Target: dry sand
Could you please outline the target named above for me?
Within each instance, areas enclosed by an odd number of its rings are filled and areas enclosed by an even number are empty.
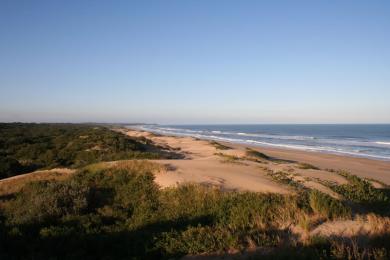
[[[310,152],[282,149],[249,147],[279,160],[266,160],[262,163],[252,161],[247,159],[245,145],[226,143],[219,142],[233,149],[219,150],[208,141],[189,137],[183,137],[156,135],[145,131],[127,130],[120,130],[130,136],[137,137],[143,136],[150,139],[157,144],[175,149],[185,155],[185,159],[171,160],[156,160],[156,162],[167,165],[166,170],[156,173],[156,182],[162,187],[175,186],[182,183],[199,183],[216,186],[229,190],[244,190],[266,192],[288,193],[292,191],[287,186],[274,181],[267,173],[282,171],[288,173],[290,178],[309,188],[315,188],[336,197],[338,196],[322,183],[327,182],[342,184],[346,183],[345,179],[336,173],[328,171],[329,169],[344,170],[361,177],[376,179],[390,185],[390,162]],[[306,169],[300,169],[299,163],[308,163],[320,168],[322,170]],[[227,156],[236,156],[240,160],[235,160]],[[374,184],[380,186],[379,182]]]

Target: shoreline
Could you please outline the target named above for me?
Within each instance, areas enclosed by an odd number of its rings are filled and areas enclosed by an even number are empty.
[[[390,161],[356,157],[344,155],[324,153],[322,152],[306,151],[284,148],[264,147],[260,147],[256,145],[247,145],[239,143],[217,140],[217,142],[233,148],[238,153],[245,154],[246,148],[250,148],[275,158],[293,161],[297,163],[306,163],[311,164],[324,170],[344,170],[360,177],[371,179],[375,179],[384,183],[390,186]],[[198,140],[208,143],[213,140],[205,139],[201,139],[196,137],[172,135],[166,135],[150,131],[126,127],[125,129],[136,135],[147,136],[151,136],[156,135],[155,139],[160,136],[160,139],[165,139],[165,144],[170,145],[174,142],[170,139],[189,140],[193,142],[189,144],[187,148],[190,152],[198,145],[194,143]],[[209,156],[213,154],[212,152]]]
[[[334,154],[323,152],[298,150],[294,149],[283,148],[265,147],[238,144],[227,142],[225,143],[234,146],[243,147],[241,146],[249,147],[256,150],[260,150],[274,157],[280,157],[283,159],[291,160],[306,163],[313,164],[321,168],[339,170],[346,170],[360,177],[377,179],[389,185],[390,185],[390,161],[375,159],[358,157],[347,155]]]
[[[301,145],[293,144],[288,144],[268,143],[259,141],[251,140],[246,140],[227,138],[222,138],[218,136],[200,136],[195,134],[185,133],[173,133],[162,130],[163,131],[157,130],[145,129],[141,127],[132,128],[132,127],[125,126],[125,128],[130,129],[137,131],[142,131],[169,136],[186,137],[190,137],[205,140],[212,141],[223,142],[254,147],[276,149],[306,152],[324,154],[337,155],[345,157],[358,158],[373,160],[389,162],[390,164],[390,157],[378,155],[364,154],[360,154],[356,152],[341,151],[337,151],[322,149],[314,147],[298,147]]]

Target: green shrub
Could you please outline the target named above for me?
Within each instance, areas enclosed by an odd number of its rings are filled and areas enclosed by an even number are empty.
[[[289,173],[281,171],[276,171],[268,170],[267,172],[267,176],[271,177],[273,180],[279,183],[290,186],[291,187],[298,191],[306,190],[307,189],[302,183],[302,182],[295,180],[294,179]]]
[[[215,212],[220,202],[226,194],[217,189],[212,189],[198,185],[187,184],[189,185],[182,185],[176,188],[168,188],[161,191],[159,198],[161,204],[160,211],[162,219],[167,220],[175,220],[179,223],[183,220],[188,220],[197,219],[198,221],[202,220],[206,222],[198,222],[204,224],[209,222],[211,217]]]
[[[167,158],[179,158],[183,156],[171,151],[167,151],[153,144],[150,140],[143,138],[132,138],[121,133],[113,131],[107,127],[83,124],[32,124],[14,123],[10,124],[0,123],[0,178],[8,177],[42,168],[67,167],[71,167],[78,168],[95,162],[119,160],[124,159],[137,159],[146,158],[150,159]]]
[[[153,216],[153,212],[157,210],[159,206],[158,198],[159,194],[158,187],[154,181],[154,176],[150,171],[150,167],[143,167],[141,163],[132,168],[124,169],[119,169],[111,168],[94,171],[83,170],[72,178],[77,182],[92,188],[93,206],[102,214],[107,217],[113,217],[119,220],[127,222],[127,226],[133,228],[148,223]]]
[[[309,193],[309,203],[313,211],[321,216],[329,219],[333,219],[341,217],[347,217],[351,215],[350,209],[344,205],[343,204],[343,203],[333,198],[328,195],[316,190],[311,190]]]
[[[26,224],[37,223],[49,220],[53,220],[59,217],[70,214],[79,214],[86,210],[88,206],[90,192],[90,188],[73,181],[63,183],[57,182],[42,181],[40,182],[33,182],[25,186],[22,191],[17,195],[15,199],[8,203],[6,210],[6,214],[8,214],[8,218],[12,223],[19,224]]]
[[[195,254],[216,252],[220,252],[227,249],[237,247],[238,242],[236,237],[231,234],[228,230],[216,228],[199,226],[197,227],[191,227],[181,232],[174,231],[163,233],[158,239],[156,246],[159,250],[162,250],[166,254],[175,256],[189,254]]]
[[[227,196],[218,204],[220,205],[215,215],[219,225],[228,227],[232,229],[258,228],[266,226],[270,227],[276,225],[281,222],[292,222],[295,214],[288,210],[293,208],[296,209],[297,205],[293,197],[287,198],[281,195],[273,194],[259,194],[247,192]]]
[[[311,164],[305,163],[298,163],[298,168],[303,169],[309,169],[318,170],[321,169]]]
[[[246,150],[246,154],[248,157],[252,157],[258,159],[263,159],[268,160],[272,158],[267,155],[258,151],[248,148]]]
[[[15,175],[15,173],[19,174],[24,172],[24,167],[20,164],[18,160],[12,158],[0,156],[0,179],[5,178],[11,177],[11,176]]]
[[[222,153],[216,153],[214,154],[222,158],[223,159],[222,162],[226,163],[230,163],[243,164],[240,162],[241,158],[240,157],[233,155],[226,154]]]
[[[210,144],[216,148],[218,150],[228,150],[232,149],[231,147],[227,146],[215,141],[210,141]]]
[[[287,227],[298,224],[305,218],[313,217],[313,212],[330,219],[349,216],[349,210],[340,202],[320,192],[300,192],[295,195],[268,194],[249,192],[227,192],[198,185],[185,185],[175,188],[159,189],[153,180],[153,164],[138,161],[133,163],[123,162],[106,168],[95,165],[79,172],[66,181],[33,182],[3,204],[5,212],[0,214],[0,257],[22,259],[54,259],[58,257],[68,259],[162,259],[177,258],[188,254],[221,253],[233,250],[244,250],[250,248],[263,248],[264,257],[277,257],[283,253],[289,257],[318,257],[326,258],[332,256],[331,242],[300,244]],[[387,252],[386,244],[390,238],[381,237],[381,241],[372,248],[385,248],[384,251],[372,251],[379,255]],[[346,256],[342,250],[334,254]]]
[[[390,200],[388,196],[381,190],[376,188],[368,181],[346,172],[339,172],[339,174],[345,177],[349,182],[348,184],[338,185],[332,186],[333,190],[342,195],[346,199],[353,202],[365,204],[372,204],[370,205],[379,204],[389,204]]]

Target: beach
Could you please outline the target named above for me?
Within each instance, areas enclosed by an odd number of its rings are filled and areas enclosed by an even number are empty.
[[[158,145],[177,151],[185,155],[185,159],[161,160],[156,160],[158,164],[166,165],[165,170],[156,173],[155,180],[162,187],[172,187],[184,183],[199,183],[212,186],[216,186],[228,190],[286,193],[292,192],[285,186],[271,177],[276,173],[282,172],[288,178],[303,185],[304,187],[317,189],[337,198],[337,196],[325,183],[344,184],[348,182],[338,172],[343,171],[370,180],[374,186],[379,187],[390,184],[390,162],[386,161],[355,157],[287,149],[254,146],[225,142],[214,142],[191,137],[168,136],[134,129],[121,129],[120,131],[132,137],[146,137]],[[265,154],[269,159],[259,160],[248,156],[248,149]],[[226,145],[225,149],[218,149]]]

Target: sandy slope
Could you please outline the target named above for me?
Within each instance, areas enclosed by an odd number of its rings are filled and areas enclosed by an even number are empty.
[[[221,159],[216,156],[205,158],[206,159],[188,160],[175,160],[163,161],[162,162],[170,165],[173,170],[164,171],[156,174],[156,181],[161,187],[174,186],[179,183],[188,182],[200,183],[208,185],[219,186],[228,190],[243,190],[269,192],[288,193],[287,189],[269,179],[262,170],[252,163],[251,164],[225,163],[218,161]],[[156,161],[160,163],[161,161]]]

